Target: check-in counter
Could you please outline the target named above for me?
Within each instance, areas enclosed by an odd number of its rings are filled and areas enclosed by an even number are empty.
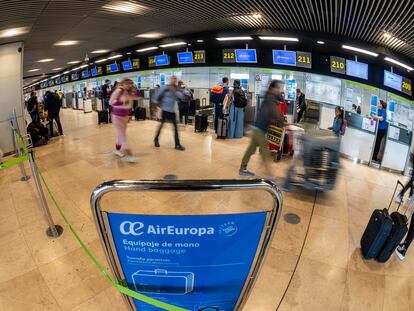
[[[342,138],[340,152],[345,156],[353,160],[357,160],[363,163],[368,163],[370,162],[375,142],[375,137],[376,121],[366,117],[350,112],[346,112],[345,117],[347,122],[347,126],[345,134]]]
[[[384,151],[384,153],[381,165],[383,168],[390,169],[394,171],[403,172],[406,165],[410,147],[412,136],[412,132],[403,127],[394,126],[390,124],[387,131],[387,139]]]

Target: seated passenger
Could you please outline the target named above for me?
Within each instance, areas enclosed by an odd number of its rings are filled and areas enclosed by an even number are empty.
[[[46,144],[49,139],[48,129],[45,127],[43,125],[39,120],[37,120],[30,123],[27,128],[27,132],[28,132],[31,138],[33,146],[35,147],[40,146]]]

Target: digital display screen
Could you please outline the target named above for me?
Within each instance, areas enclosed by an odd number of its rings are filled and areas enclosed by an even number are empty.
[[[118,65],[117,63],[112,63],[114,64],[110,64],[109,67],[109,71],[112,72],[117,72],[119,70]]]
[[[236,49],[235,52],[236,59],[236,63],[257,63],[257,57],[256,50],[254,49]]]
[[[400,91],[402,90],[402,76],[392,73],[388,71],[384,70],[384,85],[397,90]]]
[[[91,70],[91,74],[92,76],[96,76],[97,74],[97,69],[96,68],[92,68]]]
[[[402,89],[401,91],[406,94],[411,96],[412,94],[412,81],[410,79],[403,77],[402,78]]]
[[[180,52],[182,53],[177,53],[177,57],[179,65],[180,64],[192,64],[194,62],[193,57],[193,53],[191,52]]]
[[[127,70],[131,70],[132,68],[132,64],[130,60],[126,61],[124,61],[122,62],[122,66],[124,71]]]
[[[336,73],[342,74],[346,74],[346,65],[345,58],[333,56],[331,56],[330,59],[330,71]]]
[[[59,77],[55,79],[55,82],[56,84],[60,84],[61,82],[61,81],[60,77]]]
[[[89,76],[89,71],[88,70],[84,70],[83,72],[82,70],[82,78],[88,78]]]
[[[312,53],[308,52],[304,52],[298,51],[296,53],[296,65],[297,67],[308,68],[312,68]]]
[[[100,67],[96,67],[97,71],[97,74],[100,75],[102,74],[102,66],[98,66]]]
[[[346,74],[350,76],[357,77],[363,79],[368,79],[368,64],[354,61],[350,60],[346,60]]]
[[[285,65],[296,66],[296,53],[295,51],[277,50],[273,50],[273,63],[276,64]]]
[[[140,65],[140,63],[139,59],[132,59],[132,67],[135,69],[139,69]]]
[[[158,66],[162,66],[169,65],[169,59],[168,55],[164,54],[165,55],[161,55],[155,56],[155,65]]]
[[[71,76],[72,81],[73,80],[77,80],[78,78],[78,74],[76,73],[72,73]]]
[[[48,86],[53,86],[53,80],[49,80],[48,82]]]

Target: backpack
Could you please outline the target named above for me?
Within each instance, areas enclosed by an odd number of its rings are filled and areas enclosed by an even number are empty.
[[[342,121],[342,123],[340,131],[340,135],[343,136],[344,136],[346,130],[347,122],[345,118],[343,118]]]
[[[224,87],[220,85],[216,85],[211,89],[210,100],[212,102],[217,104],[221,103],[222,99],[222,95],[224,90]]]
[[[235,107],[240,108],[245,108],[247,105],[247,100],[246,96],[244,92],[240,87],[239,89],[235,89],[233,92],[234,103]]]

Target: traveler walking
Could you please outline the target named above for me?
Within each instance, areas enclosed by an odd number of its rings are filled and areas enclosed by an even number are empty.
[[[119,157],[123,157],[126,155],[128,163],[134,163],[138,160],[133,156],[128,144],[127,135],[127,127],[132,106],[133,100],[141,98],[141,96],[131,80],[125,77],[121,82],[116,84],[116,89],[113,89],[109,102],[111,109],[111,119],[116,131],[117,137],[115,147],[116,148],[115,155]]]
[[[240,79],[235,79],[233,83],[233,88],[229,90],[228,94],[225,101],[223,109],[223,113],[229,114],[228,121],[228,129],[227,138],[242,138],[244,130],[244,110],[247,104],[247,100],[246,95],[241,86]]]
[[[193,95],[190,89],[186,87],[186,86],[182,80],[181,79],[178,83],[179,88],[181,89],[183,94],[183,98],[179,101],[178,105],[179,109],[179,119],[181,124],[183,124],[187,125],[188,123],[188,119],[189,113],[190,103],[193,98]]]
[[[239,172],[240,175],[253,176],[256,174],[246,169],[251,156],[256,152],[258,146],[262,157],[262,160],[268,175],[271,175],[268,165],[269,150],[266,135],[267,130],[273,120],[276,120],[283,128],[284,122],[284,118],[281,111],[280,103],[280,98],[284,83],[279,80],[273,80],[270,84],[262,104],[258,113],[256,121],[252,127],[251,140],[242,160]]]
[[[40,118],[38,108],[38,102],[37,97],[35,92],[31,92],[31,95],[27,103],[27,109],[31,117],[33,123],[34,122],[40,120]]]
[[[299,123],[300,122],[307,107],[305,99],[305,94],[301,92],[302,91],[298,88],[296,91],[296,105],[297,119],[297,123]]]
[[[211,92],[210,101],[214,104],[215,108],[214,117],[214,128],[217,134],[217,132],[218,120],[224,116],[223,113],[223,103],[229,91],[229,86],[228,88],[229,80],[226,76],[222,78],[222,83],[212,88]]]
[[[175,114],[177,100],[180,100],[184,98],[182,91],[177,86],[177,79],[175,76],[171,76],[170,80],[170,84],[164,87],[159,93],[157,97],[157,101],[162,109],[162,115],[161,122],[154,139],[154,146],[158,148],[160,147],[159,141],[159,137],[162,129],[166,121],[170,121],[173,123],[174,129],[175,149],[183,151],[186,149],[181,145],[178,132],[177,123],[176,112]]]
[[[59,116],[60,110],[60,103],[58,95],[49,91],[47,91],[45,96],[44,109],[48,114],[50,137],[53,137],[53,121],[55,120],[58,127],[59,133],[59,135],[63,135],[63,131]]]

